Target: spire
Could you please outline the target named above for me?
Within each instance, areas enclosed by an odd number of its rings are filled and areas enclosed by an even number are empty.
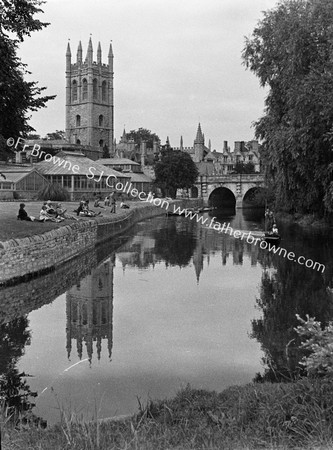
[[[180,142],[180,149],[182,152],[183,148],[183,138],[181,135]]]
[[[110,71],[113,72],[113,60],[114,54],[113,56],[112,42],[110,42],[110,44],[108,56],[108,63]]]
[[[97,54],[97,62],[100,66],[102,63],[102,56],[101,45],[99,41],[98,45]]]
[[[77,63],[80,64],[82,63],[82,45],[80,40],[79,43],[77,51]]]
[[[195,141],[196,143],[200,143],[203,144],[204,142],[204,137],[201,130],[201,126],[199,122],[196,138]]]
[[[71,57],[71,55],[70,42],[68,42],[66,54],[66,57]]]
[[[209,143],[208,146],[210,152],[211,150],[211,141],[209,138]]]
[[[110,44],[108,58],[110,58],[108,59],[113,58],[114,55],[113,54],[112,41]]]
[[[66,54],[66,71],[70,71],[71,69],[71,54],[70,43],[68,42]]]
[[[121,140],[121,142],[126,143],[127,141],[126,132],[124,127],[123,134]]]
[[[87,53],[86,60],[88,64],[88,65],[92,65],[93,59],[93,49],[91,37],[90,36],[89,41]]]
[[[167,135],[166,143],[167,147],[170,147],[169,137]]]

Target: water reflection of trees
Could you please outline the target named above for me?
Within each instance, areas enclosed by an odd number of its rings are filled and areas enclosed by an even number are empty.
[[[26,316],[23,316],[0,326],[0,390],[1,402],[11,420],[17,421],[20,414],[30,411],[35,405],[31,401],[31,397],[36,397],[37,393],[31,391],[29,386],[26,381],[27,376],[24,372],[20,373],[16,366],[20,358],[24,353],[25,345],[29,344],[30,340],[30,332],[28,329],[28,320]]]
[[[262,317],[252,321],[252,337],[259,341],[265,354],[264,362],[267,366],[263,376],[257,376],[257,380],[265,379],[272,381],[277,381],[291,379],[301,373],[299,362],[303,355],[298,349],[299,342],[294,328],[299,324],[296,318],[296,313],[304,318],[308,314],[325,324],[333,318],[333,306],[332,297],[327,288],[327,283],[322,275],[281,257],[274,257],[266,252],[262,252],[262,262],[265,268],[262,274],[260,296],[256,301],[258,307],[262,313]]]
[[[167,222],[165,227],[154,231],[153,235],[155,239],[155,252],[157,256],[157,259],[164,260],[166,265],[183,267],[187,266],[190,262],[197,244],[196,239],[193,233],[195,223],[189,220],[185,220],[181,217],[176,220],[170,220]]]

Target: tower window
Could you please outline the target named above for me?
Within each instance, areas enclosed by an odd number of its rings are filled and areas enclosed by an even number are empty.
[[[97,79],[94,79],[93,82],[93,98],[96,99],[98,98],[98,84]]]
[[[72,101],[77,101],[77,82],[75,79],[72,84]]]
[[[99,115],[99,125],[101,128],[104,124],[104,119],[103,115]]]
[[[80,127],[81,125],[81,119],[80,115],[76,115],[76,127]]]
[[[106,81],[103,81],[102,84],[102,101],[106,101],[107,99],[107,85]]]
[[[83,79],[82,86],[82,98],[83,100],[87,100],[88,96],[88,84],[86,79]]]
[[[102,138],[99,142],[99,146],[102,147],[103,147],[104,140],[103,142]]]

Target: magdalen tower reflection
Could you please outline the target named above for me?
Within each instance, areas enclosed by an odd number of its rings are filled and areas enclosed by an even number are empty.
[[[84,356],[85,351],[90,364],[92,362],[93,353],[96,352],[98,361],[101,357],[103,339],[107,342],[108,354],[110,360],[111,358],[113,339],[113,273],[115,261],[115,257],[113,253],[111,256],[96,268],[92,270],[91,274],[82,279],[79,284],[71,288],[66,295],[66,311],[67,323],[66,327],[67,345],[66,345],[68,357],[70,359],[73,341],[76,341],[77,354],[81,361]]]

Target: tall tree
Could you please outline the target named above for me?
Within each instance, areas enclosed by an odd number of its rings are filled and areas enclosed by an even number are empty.
[[[267,180],[276,193],[276,207],[293,212],[316,212],[323,214],[333,211],[333,154],[332,150],[333,136],[333,3],[329,0],[282,0],[275,9],[265,12],[264,17],[255,28],[251,37],[247,39],[243,53],[243,60],[247,68],[254,72],[259,79],[261,86],[270,88],[265,103],[265,115],[256,122],[256,137],[264,141],[261,154],[267,175]]]
[[[35,130],[28,124],[29,117],[28,114],[32,111],[36,111],[40,108],[45,106],[48,100],[55,98],[55,96],[40,96],[41,92],[47,88],[44,87],[38,87],[36,82],[29,82],[24,80],[24,76],[29,73],[26,67],[17,56],[18,45],[21,42],[34,31],[42,30],[49,23],[44,23],[33,17],[37,14],[43,11],[38,7],[45,2],[38,0],[0,0],[0,115],[0,135],[6,138],[11,137],[25,136],[30,132]]]
[[[155,185],[161,189],[163,194],[175,197],[177,189],[187,189],[193,186],[198,175],[198,171],[196,166],[191,157],[186,153],[179,151],[171,151],[173,150],[163,153],[161,160],[156,163],[154,168],[155,170]]]
[[[153,133],[149,130],[144,128],[140,128],[137,130],[132,130],[128,133],[126,133],[127,140],[128,139],[133,139],[138,148],[139,148],[142,141],[145,141],[147,144],[147,148],[153,148],[153,145],[154,141],[159,141],[159,137],[154,133]]]
[[[55,132],[51,132],[46,134],[46,139],[49,140],[60,140],[65,139],[66,134],[65,131],[61,130],[56,130]]]

